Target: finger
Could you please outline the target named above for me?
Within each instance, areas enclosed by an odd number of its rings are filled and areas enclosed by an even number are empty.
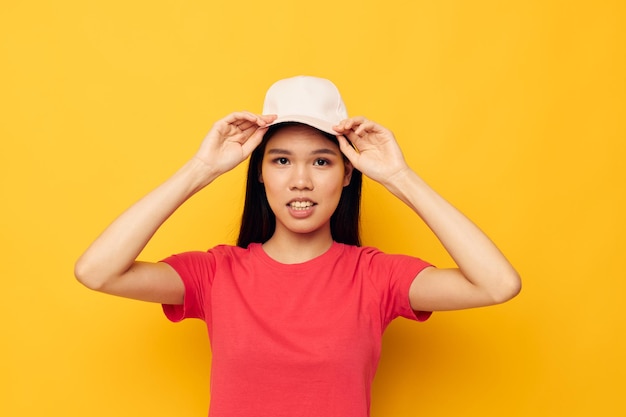
[[[234,112],[222,119],[223,123],[229,126],[240,129],[241,131],[245,131],[253,127],[261,127],[265,126],[276,118],[272,115],[267,115],[263,116],[259,115],[249,112],[245,111],[240,112]]]
[[[269,114],[267,115],[261,115],[259,116],[261,120],[262,120],[267,124],[269,124],[273,122],[277,119],[278,115],[276,114]]]
[[[253,121],[260,117],[253,113],[245,111],[240,111],[231,113],[222,119],[225,123],[230,124],[240,124],[246,121]]]
[[[243,132],[244,132],[250,129],[257,129],[261,126],[256,122],[245,121],[240,124],[234,124],[234,126],[238,128]]]
[[[264,135],[268,128],[269,127],[263,127],[257,129],[246,141],[241,144],[244,156],[247,158],[262,141]]]
[[[339,141],[339,146],[341,151],[356,168],[357,165],[357,160],[359,155],[357,151],[351,144],[345,136],[341,135],[337,135],[338,143]]]
[[[344,137],[350,146],[358,150],[359,148],[359,144],[362,140],[362,137],[358,136],[353,130],[351,130],[344,132],[343,135],[339,135],[336,137]]]
[[[242,119],[237,120],[232,123],[233,126],[237,127],[243,131],[245,131],[251,128],[255,129],[260,127],[264,127],[272,123],[278,116],[275,114],[263,115],[259,115],[247,112],[245,112],[247,116]]]
[[[353,130],[357,128],[367,120],[364,116],[357,116],[349,118],[343,120],[337,125],[333,127],[339,132],[344,132],[349,130]]]
[[[349,130],[349,128],[347,127],[350,122],[350,119],[345,119],[341,121],[336,125],[332,128],[338,132],[344,132],[347,130]]]
[[[357,126],[354,131],[358,136],[362,136],[367,133],[382,133],[382,127],[374,122],[372,121],[365,120]]]

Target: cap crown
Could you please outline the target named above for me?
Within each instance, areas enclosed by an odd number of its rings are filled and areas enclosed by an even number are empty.
[[[298,122],[306,124],[331,134],[336,134],[332,127],[348,117],[345,105],[337,88],[330,80],[309,76],[297,76],[277,81],[269,88],[266,94],[263,110],[263,114],[275,114],[279,117],[272,124],[287,122]]]

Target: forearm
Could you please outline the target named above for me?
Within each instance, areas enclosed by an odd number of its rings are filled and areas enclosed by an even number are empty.
[[[129,208],[110,224],[77,261],[75,268],[76,277],[84,284],[92,288],[98,288],[104,285],[108,279],[120,276],[132,266],[137,257],[157,230],[175,211],[182,204],[194,194],[218,176],[210,173],[206,165],[196,159],[192,159],[171,177],[158,187]]]
[[[388,190],[414,210],[434,233],[455,262],[466,279],[476,286],[481,288],[493,295],[494,299],[504,298],[519,290],[519,277],[512,266],[492,241],[470,220],[429,186],[414,172],[408,168],[384,184]]]

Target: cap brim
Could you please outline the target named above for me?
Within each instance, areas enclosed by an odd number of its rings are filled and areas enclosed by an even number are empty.
[[[335,125],[330,122],[310,117],[299,115],[287,115],[285,116],[281,116],[271,123],[270,126],[276,125],[282,123],[294,122],[299,123],[305,124],[332,135],[337,135],[338,133],[332,127]]]

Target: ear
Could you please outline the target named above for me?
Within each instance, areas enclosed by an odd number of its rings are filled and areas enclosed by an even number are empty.
[[[260,183],[264,183],[262,173],[262,172],[259,168],[258,173],[258,182]]]
[[[345,187],[349,185],[351,180],[352,173],[354,168],[350,161],[349,162],[346,158],[344,161],[344,179],[343,186]]]

